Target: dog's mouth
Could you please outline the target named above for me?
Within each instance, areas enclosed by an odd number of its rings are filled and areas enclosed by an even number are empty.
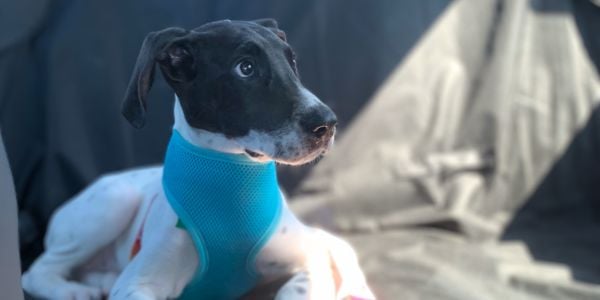
[[[245,151],[250,157],[255,158],[262,158],[266,155],[247,149],[245,149]]]
[[[274,155],[264,152],[260,152],[246,148],[244,148],[245,154],[252,160],[259,162],[265,162],[273,160],[278,164],[297,166],[316,163],[322,159],[329,151],[333,143],[333,139],[331,139],[326,146],[319,147],[309,150],[305,150],[304,154],[298,155],[298,152],[291,156],[287,153],[279,151],[275,151]]]
[[[245,153],[253,160],[260,162],[266,162],[264,161],[274,160],[278,164],[290,165],[295,166],[309,164],[318,162],[327,152],[326,150],[316,152],[311,154],[304,157],[292,159],[284,159],[275,157],[271,157],[265,154],[256,152],[248,149],[244,149]]]
[[[255,139],[250,139],[246,141],[240,142],[241,149],[246,156],[251,160],[258,162],[263,162],[274,161],[278,164],[296,166],[304,165],[314,162],[318,162],[322,156],[326,155],[333,146],[335,138],[333,134],[316,141],[313,137],[305,137],[298,134],[291,134],[287,134],[271,135],[266,138],[258,139],[261,143],[260,146]]]

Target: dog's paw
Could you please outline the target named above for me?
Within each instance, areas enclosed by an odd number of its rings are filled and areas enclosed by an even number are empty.
[[[132,287],[124,289],[117,288],[112,291],[109,298],[111,300],[154,300],[158,298],[150,294],[142,288],[135,288]]]
[[[104,273],[98,272],[92,272],[84,275],[81,280],[85,285],[96,287],[101,289],[104,294],[108,294],[112,288],[118,277],[117,273],[108,272]]]
[[[292,277],[286,284],[282,286],[276,295],[275,300],[303,300],[310,299],[310,280],[307,272],[301,272]]]
[[[54,291],[55,299],[74,300],[101,300],[103,295],[103,294],[100,288],[86,286],[84,285],[72,282],[67,282],[59,287]]]
[[[281,289],[278,292],[275,298],[275,300],[306,300],[310,299],[310,297],[308,293],[308,291],[305,286],[299,285],[291,285],[289,286],[285,286]]]

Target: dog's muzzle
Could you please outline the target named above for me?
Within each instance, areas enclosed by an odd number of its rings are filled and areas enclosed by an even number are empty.
[[[313,152],[319,149],[326,151],[336,131],[337,118],[333,112],[327,107],[324,105],[310,111],[301,117],[299,124],[305,135],[309,146],[309,152]]]

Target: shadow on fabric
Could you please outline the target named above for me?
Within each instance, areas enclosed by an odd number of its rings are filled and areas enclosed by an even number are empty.
[[[574,279],[592,283],[600,283],[600,231],[600,108],[597,107],[582,130],[576,135],[562,157],[558,159],[538,187],[527,200],[525,205],[517,212],[503,234],[502,240],[521,240],[526,243],[533,257],[538,260],[564,264],[570,268]]]
[[[590,58],[593,62],[597,71],[600,72],[600,37],[595,29],[600,28],[600,2],[595,3],[591,0],[552,1],[538,1],[530,0],[529,3],[532,9],[543,14],[554,14],[558,13],[573,14],[573,18],[588,54]]]

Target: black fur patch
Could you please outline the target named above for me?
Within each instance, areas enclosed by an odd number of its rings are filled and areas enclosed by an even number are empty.
[[[177,28],[172,28],[149,34],[140,53],[134,74],[124,102],[124,114],[137,128],[144,124],[145,98],[152,83],[153,64],[157,61],[165,78],[178,96],[187,122],[193,127],[223,134],[228,137],[238,137],[246,135],[250,130],[269,132],[281,128],[292,119],[302,97],[300,90],[302,86],[298,78],[294,61],[290,60],[291,48],[277,33],[276,22],[269,20],[260,20],[266,27],[255,22],[226,20],[209,23],[190,31]],[[234,70],[237,64],[244,60],[252,62],[255,74],[245,78],[238,76]]]

